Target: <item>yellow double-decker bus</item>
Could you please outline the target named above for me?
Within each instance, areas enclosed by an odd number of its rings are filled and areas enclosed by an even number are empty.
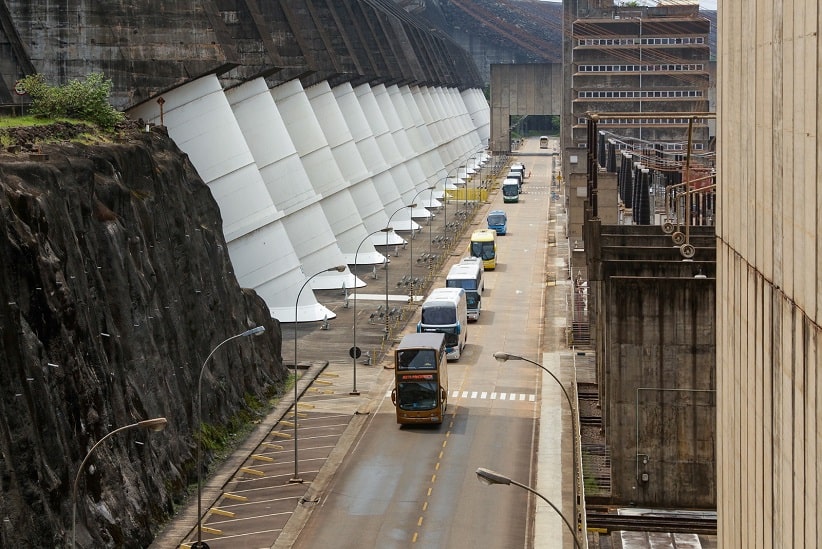
[[[394,351],[395,365],[395,386],[390,395],[396,410],[398,424],[442,423],[447,405],[448,383],[445,338],[443,333],[428,332],[406,334]]]
[[[496,231],[492,229],[479,229],[472,233],[469,250],[470,256],[481,258],[483,262],[485,270],[490,270],[495,268],[497,260],[496,239]]]

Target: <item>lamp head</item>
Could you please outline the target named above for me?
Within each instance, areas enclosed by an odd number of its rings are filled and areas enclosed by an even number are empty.
[[[262,326],[257,326],[253,328],[248,330],[247,330],[241,334],[239,334],[243,337],[254,335],[257,335],[264,332],[266,327]]]
[[[340,272],[344,272],[346,268],[346,266],[344,265],[338,265],[334,267],[328,269],[329,272],[333,271]]]
[[[507,477],[489,469],[483,468],[479,468],[475,471],[479,481],[488,485],[498,484],[505,485],[510,485],[511,480]]]
[[[413,208],[417,207],[417,204],[416,203],[412,203],[407,206],[409,208]]]
[[[155,418],[138,422],[138,426],[152,431],[158,432],[164,430],[167,424],[167,419],[163,417],[158,417],[160,418]]]
[[[513,357],[507,353],[503,352],[495,352],[494,354],[493,352],[493,357],[499,362],[505,362]]]

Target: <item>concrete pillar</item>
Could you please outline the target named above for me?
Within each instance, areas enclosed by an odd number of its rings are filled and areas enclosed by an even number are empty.
[[[282,223],[283,213],[277,209],[271,198],[229,103],[216,76],[209,75],[164,93],[163,120],[171,137],[188,156],[218,203],[223,219],[223,230],[236,277],[241,286],[253,289],[264,299],[273,317],[285,322],[293,321],[297,296],[307,277],[300,268],[300,262]],[[310,291],[300,296],[299,319],[307,321],[336,317],[334,313],[318,303]],[[144,103],[128,113],[133,117],[159,124],[159,111],[154,103]]]

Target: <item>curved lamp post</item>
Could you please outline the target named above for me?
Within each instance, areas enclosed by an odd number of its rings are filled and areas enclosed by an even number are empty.
[[[450,244],[448,238],[447,213],[447,205],[448,199],[447,186],[452,172],[456,172],[456,177],[458,180],[459,170],[462,164],[462,156],[459,156],[457,165],[452,170],[447,172],[445,180],[444,190],[443,213],[443,237],[445,238],[446,250],[450,250]],[[467,195],[467,181],[466,183],[466,197]],[[467,160],[467,155],[464,160]]]
[[[297,357],[298,325],[298,307],[300,295],[307,284],[315,277],[327,272],[341,272],[345,271],[345,265],[338,265],[318,272],[312,275],[305,280],[298,292],[295,302],[294,333],[294,425],[294,474],[288,483],[303,483],[302,479],[298,476],[298,416],[297,412],[298,390],[298,362]]]
[[[202,421],[201,396],[202,392],[201,390],[203,374],[209,361],[216,351],[226,343],[235,339],[263,333],[265,330],[265,326],[257,326],[238,334],[230,337],[224,340],[215,347],[206,358],[201,367],[198,380],[197,400],[198,420],[198,430],[201,435]],[[197,488],[198,492],[197,507],[197,542],[192,547],[192,549],[208,549],[208,545],[201,541],[202,533],[201,483],[201,441],[197,441]]]
[[[75,547],[76,535],[76,519],[77,497],[78,487],[81,474],[88,460],[96,448],[108,438],[122,431],[135,428],[141,428],[153,431],[162,431],[168,423],[165,417],[159,417],[138,422],[120,427],[102,437],[88,452],[81,463],[77,472],[73,485],[72,499],[73,503],[72,510],[72,547]]]
[[[356,342],[357,308],[357,284],[354,285],[353,316],[353,346],[349,353],[353,361],[353,390],[348,394],[357,396],[361,393],[357,390],[356,379],[356,362],[361,354]],[[357,257],[361,246],[369,237],[378,233],[385,232],[387,236],[392,230],[390,227],[386,227],[372,232],[365,236],[356,249],[354,259],[354,270],[356,276],[357,261]],[[386,250],[386,263],[387,261],[387,248]],[[387,264],[386,266],[386,278],[387,276]]]
[[[545,371],[560,387],[566,399],[570,409],[573,434],[573,439],[572,458],[574,477],[574,496],[573,509],[575,522],[578,522],[577,506],[577,502],[581,480],[581,474],[577,458],[577,433],[579,432],[577,422],[576,409],[567,391],[555,374],[537,362],[520,356],[502,352],[494,352],[493,357],[500,362],[505,362],[508,360],[522,360],[538,367]]]
[[[481,149],[471,154],[470,158],[473,164],[477,164],[480,169],[480,179],[481,177],[481,165],[476,157],[482,154],[483,150]],[[466,211],[468,208],[468,182],[466,179]],[[466,177],[467,175],[468,165],[466,161]],[[479,189],[479,184],[477,184],[477,188]],[[474,179],[473,177],[470,179]]]
[[[386,261],[385,265],[386,269],[385,276],[385,306],[386,310],[385,321],[385,330],[386,338],[389,331],[388,326],[389,319],[388,314],[389,305],[388,300],[389,293],[388,288],[388,233],[386,233]],[[413,203],[406,206],[403,206],[394,211],[389,217],[387,227],[390,228],[391,219],[399,212],[407,208],[412,209],[416,207],[417,203]],[[412,240],[413,238],[413,227],[412,229]],[[410,222],[413,223],[413,218]]]
[[[414,234],[412,229],[410,248],[410,284],[410,303],[413,304],[414,302],[414,290],[413,267],[414,262],[413,253],[413,246]],[[417,192],[412,199],[412,204],[420,194],[426,191],[431,192],[431,196],[433,196],[433,191],[435,188],[435,186],[431,186]],[[431,221],[429,218],[429,236],[430,232]],[[429,202],[430,205],[430,199]]]
[[[459,169],[461,162],[461,160],[457,166],[447,173],[445,180],[443,198],[443,236],[445,239],[446,250],[450,250],[450,247],[448,239],[447,212],[448,194],[447,192],[448,182],[451,177],[451,173],[455,171],[456,173],[456,177],[458,178]]]
[[[582,549],[576,533],[566,518],[558,508],[553,503],[540,493],[528,486],[517,482],[492,470],[483,468],[477,468],[476,473],[479,480],[485,484],[491,485],[495,484],[504,485],[515,485],[537,496],[550,505],[561,518],[571,533],[574,540],[575,545],[578,549]]]

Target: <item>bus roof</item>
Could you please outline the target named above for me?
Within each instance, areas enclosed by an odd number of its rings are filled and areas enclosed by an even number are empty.
[[[425,332],[421,333],[409,333],[404,336],[396,348],[396,350],[400,350],[412,348],[424,348],[439,349],[443,344],[444,334],[439,332]]]
[[[481,264],[475,263],[458,263],[451,267],[447,275],[446,279],[476,279],[481,269]]]
[[[473,232],[471,237],[471,241],[479,241],[477,242],[486,241],[492,241],[496,239],[496,231],[492,229],[478,229]]]
[[[465,291],[461,288],[437,288],[432,290],[429,295],[423,303],[422,307],[425,308],[428,306],[434,306],[438,304],[458,304],[464,297]]]

